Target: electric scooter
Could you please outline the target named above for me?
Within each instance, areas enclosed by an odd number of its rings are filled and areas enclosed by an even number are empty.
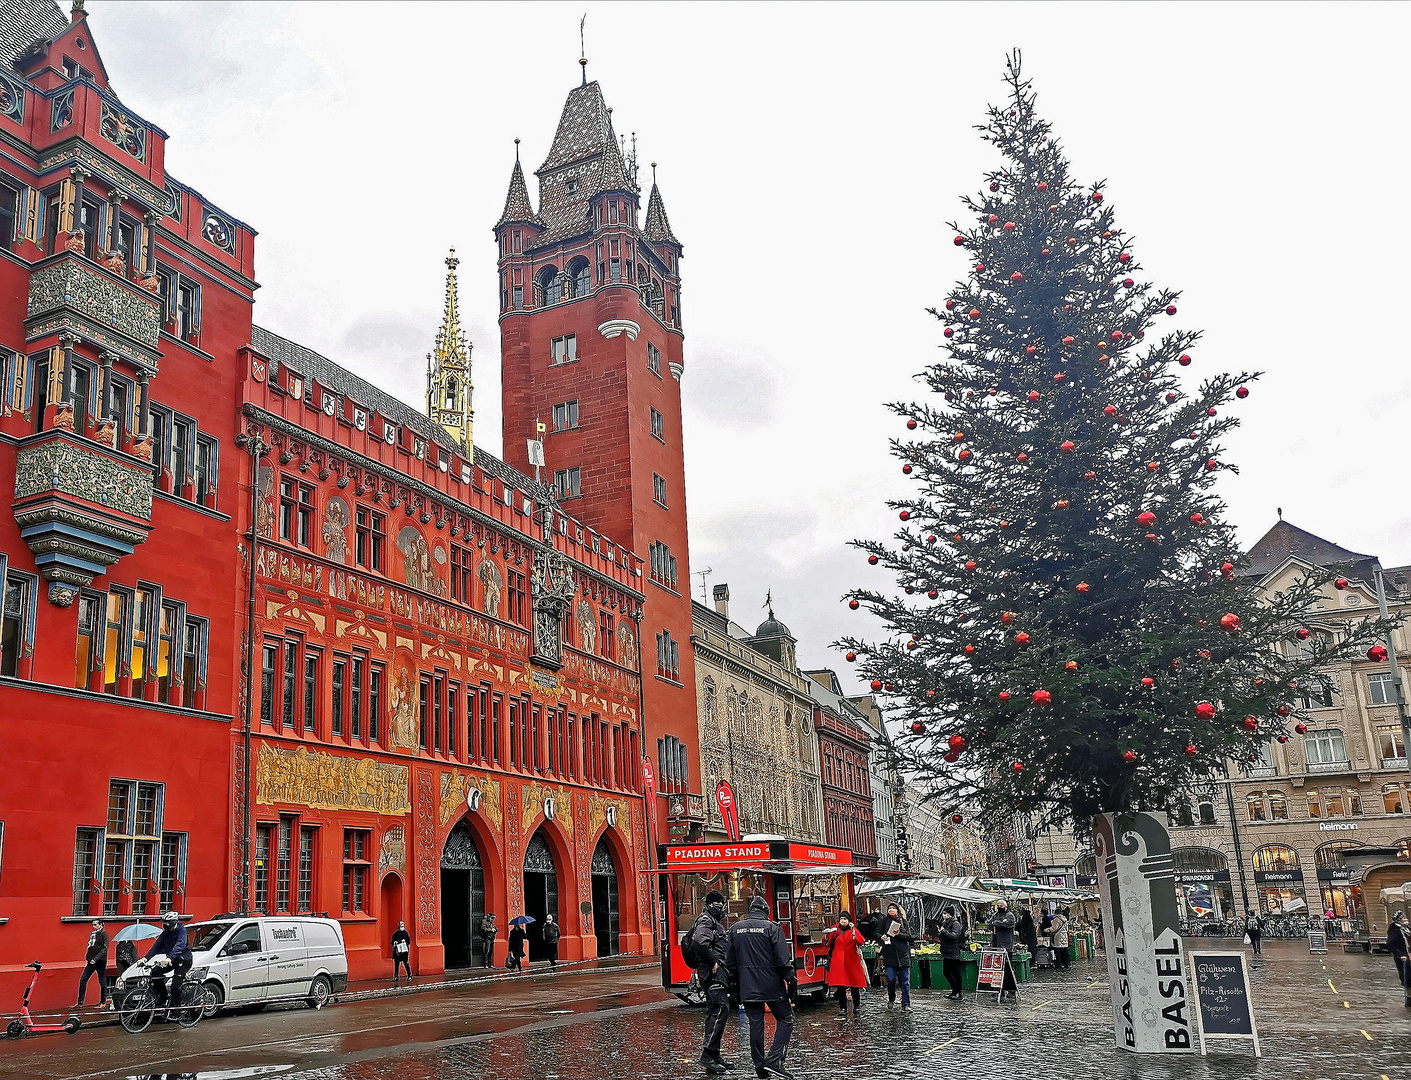
[[[71,1014],[60,1024],[36,1024],[29,1012],[29,1002],[32,991],[37,983],[42,966],[40,962],[36,961],[27,966],[33,969],[34,974],[29,985],[25,991],[20,1017],[10,1022],[6,1029],[6,1034],[9,1038],[18,1039],[33,1034],[52,1033],[62,1031],[71,1035],[77,1032],[81,1025],[80,1017]]]

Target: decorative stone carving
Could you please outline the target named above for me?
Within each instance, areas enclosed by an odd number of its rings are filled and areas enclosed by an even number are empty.
[[[487,558],[481,561],[477,573],[482,585],[482,610],[492,618],[498,618],[503,584],[501,573],[493,560]]]
[[[304,749],[283,750],[265,742],[259,746],[255,776],[256,802],[263,805],[285,803],[318,809],[368,811],[390,816],[403,816],[411,811],[408,766],[383,763],[370,758],[355,758]]]
[[[597,329],[604,338],[612,338],[626,333],[630,340],[635,341],[640,331],[640,325],[632,320],[624,319],[613,319],[600,324]]]
[[[532,823],[545,808],[546,801],[553,800],[555,807],[569,807],[569,800],[563,789],[530,782],[522,787],[521,794],[523,801],[521,828],[523,832],[527,834]],[[568,813],[556,814],[551,818],[571,840],[574,832],[573,816]]]
[[[436,934],[439,910],[439,854],[435,846],[433,772],[428,768],[418,768],[417,773],[417,811],[415,816],[417,880],[413,886],[418,902],[418,923],[421,934],[429,936]]]
[[[335,496],[328,499],[325,515],[321,528],[321,534],[325,549],[325,556],[333,562],[349,563],[346,531],[350,523],[350,514],[346,501]]]
[[[77,590],[57,582],[50,582],[47,592],[47,596],[50,603],[61,608],[66,608],[72,605],[78,594]]]
[[[117,146],[139,161],[146,161],[147,127],[135,117],[110,102],[105,98],[101,104],[99,132],[104,139]]]
[[[69,312],[88,320],[97,328],[109,328],[130,341],[110,337],[99,343],[146,368],[156,367],[160,337],[160,299],[138,288],[115,280],[78,258],[65,258],[34,271],[30,277],[27,326],[28,336],[32,339],[45,324],[35,322],[50,313]],[[82,252],[83,234],[76,232],[70,235],[70,244],[76,241]],[[134,350],[132,342],[144,347]]]

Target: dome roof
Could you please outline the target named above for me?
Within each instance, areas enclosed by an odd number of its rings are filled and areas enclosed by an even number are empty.
[[[760,624],[755,633],[756,638],[788,636],[792,638],[793,636],[787,625],[773,617],[772,610],[769,617]]]

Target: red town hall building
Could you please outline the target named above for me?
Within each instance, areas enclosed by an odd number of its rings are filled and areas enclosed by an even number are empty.
[[[424,411],[408,407],[315,352],[253,324],[255,231],[164,171],[165,133],[121,104],[79,2],[69,17],[47,0],[22,0],[0,9],[0,473],[15,480],[11,513],[0,513],[0,718],[7,780],[0,787],[0,998],[18,998],[32,958],[77,973],[92,918],[118,926],[173,909],[194,920],[219,912],[326,913],[342,920],[353,980],[391,975],[390,933],[405,920],[420,974],[481,962],[480,916],[493,911],[502,929],[492,963],[503,960],[509,918],[557,914],[563,959],[655,949],[648,867],[669,826],[655,795],[699,791],[689,609],[681,425],[680,249],[654,184],[641,228],[634,156],[623,151],[596,82],[570,92],[532,207],[518,161],[498,223],[506,463],[474,446],[470,352],[460,328],[453,255]],[[63,977],[41,982],[42,1006],[62,1004],[74,986]],[[532,480],[531,453],[554,482]]]

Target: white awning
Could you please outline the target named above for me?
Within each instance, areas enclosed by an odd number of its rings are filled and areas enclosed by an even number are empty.
[[[858,883],[855,890],[859,897],[871,895],[880,896],[894,895],[902,893],[916,893],[969,903],[988,903],[998,898],[993,894],[973,888],[974,877],[912,877],[889,880],[871,880]]]

